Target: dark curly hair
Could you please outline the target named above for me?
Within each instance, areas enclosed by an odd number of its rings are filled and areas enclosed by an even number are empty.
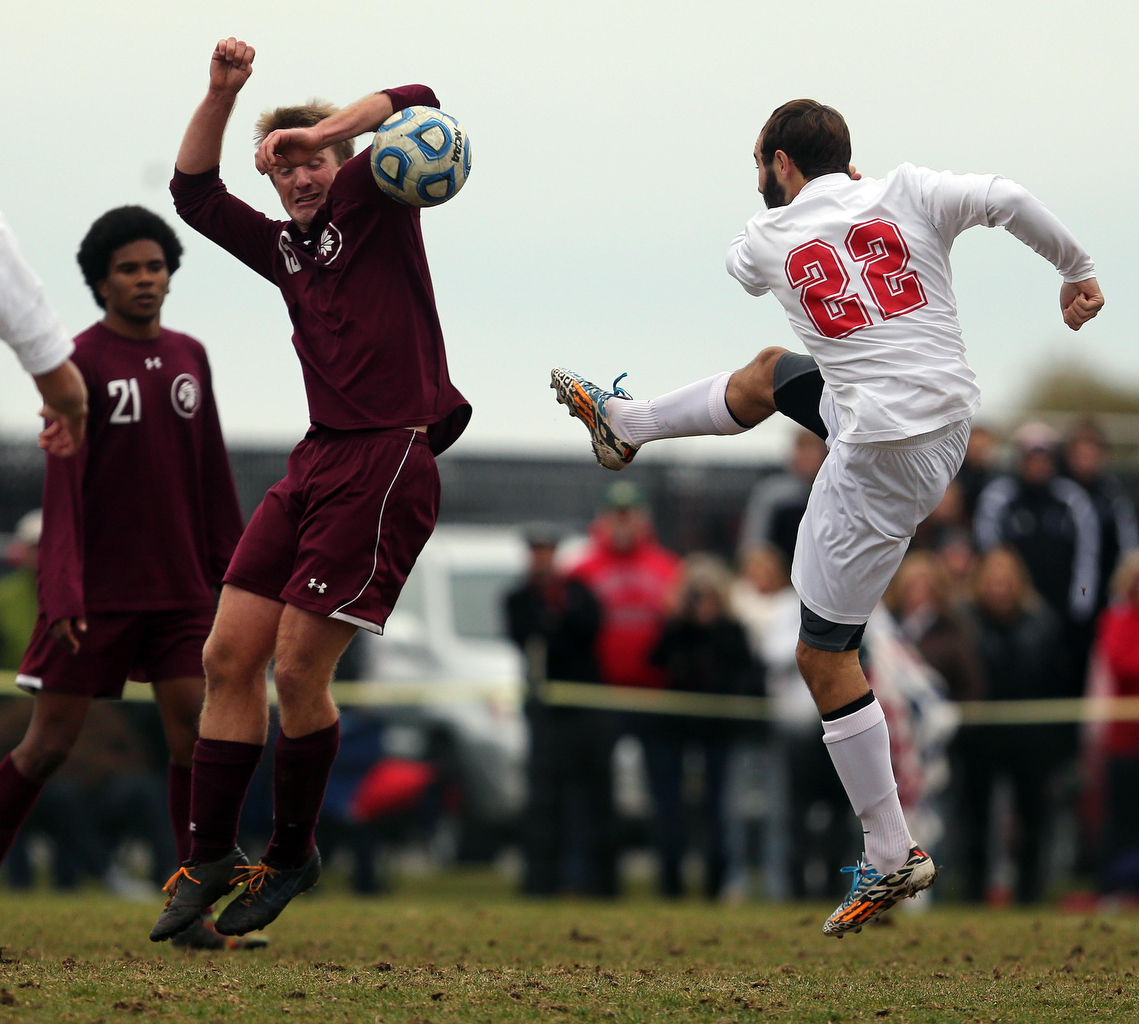
[[[108,277],[112,254],[121,247],[137,240],[152,240],[162,248],[169,274],[173,275],[179,267],[183,249],[177,237],[167,223],[156,214],[140,206],[122,206],[106,212],[93,223],[81,243],[76,256],[85,281],[100,308],[105,308],[105,301],[96,286]]]

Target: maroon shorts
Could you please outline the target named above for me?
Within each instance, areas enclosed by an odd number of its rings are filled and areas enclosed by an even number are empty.
[[[403,428],[352,432],[317,430],[300,442],[290,455],[286,477],[270,489],[252,517],[230,562],[224,581],[250,592],[380,633],[410,571],[434,527],[440,500],[439,475],[425,433]]]
[[[210,606],[186,609],[108,614],[92,613],[87,616],[88,631],[79,635],[80,649],[74,655],[50,635],[50,623],[40,614],[16,679],[17,686],[31,693],[52,693],[118,699],[127,680],[156,682],[168,679],[203,676],[202,649],[213,623],[215,609]]]

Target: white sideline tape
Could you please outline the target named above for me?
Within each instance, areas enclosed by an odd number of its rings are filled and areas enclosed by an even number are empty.
[[[544,699],[552,706],[732,719],[742,721],[769,721],[772,716],[771,701],[767,698],[552,681],[543,685]],[[1139,721],[1139,697],[1109,697],[960,702],[950,705],[965,725],[1029,725]],[[351,707],[400,707],[434,705],[456,702],[484,701],[506,708],[518,706],[523,690],[523,683],[507,680],[470,681],[465,680],[413,682],[333,682],[332,696],[339,705]],[[150,685],[130,683],[124,691],[124,701],[149,701],[153,699]],[[24,693],[14,686],[14,672],[0,672],[0,696]],[[270,684],[270,701],[275,703],[275,694]]]

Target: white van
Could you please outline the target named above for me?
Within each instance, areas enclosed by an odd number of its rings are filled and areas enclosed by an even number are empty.
[[[505,633],[504,598],[525,577],[529,554],[521,531],[507,527],[439,526],[420,555],[381,637],[361,630],[361,675],[366,682],[348,684],[337,693],[346,704],[355,694],[362,704],[375,706],[385,723],[385,752],[391,756],[443,760],[459,788],[459,804],[447,826],[454,830],[455,857],[477,860],[491,855],[515,833],[525,798],[526,727],[522,711],[523,657]]]

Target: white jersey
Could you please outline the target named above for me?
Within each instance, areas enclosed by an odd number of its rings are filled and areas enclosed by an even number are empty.
[[[13,348],[23,368],[30,374],[39,375],[58,368],[69,358],[74,349],[73,342],[60,325],[47,302],[41,282],[23,258],[14,235],[4,218],[0,214],[0,337]]]
[[[811,179],[787,206],[759,212],[734,240],[727,254],[727,270],[754,296],[773,291],[809,353],[817,361],[836,414],[837,432],[832,440],[859,442],[897,440],[926,433],[972,416],[979,406],[979,390],[966,356],[957,315],[949,256],[954,238],[975,225],[1004,227],[1054,264],[1068,282],[1094,276],[1094,264],[1068,231],[1025,189],[996,175],[957,175],[903,164],[881,180],[853,180],[841,172]]]

